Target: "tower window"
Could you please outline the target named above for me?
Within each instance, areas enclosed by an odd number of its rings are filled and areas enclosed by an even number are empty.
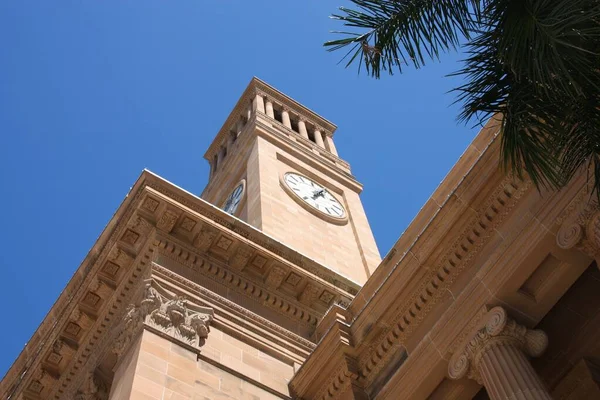
[[[290,121],[291,125],[291,129],[296,132],[299,133],[298,121],[294,119],[291,119]]]
[[[283,124],[282,115],[281,111],[277,110],[274,110],[274,119]]]
[[[316,143],[314,131],[313,129],[308,129],[307,127],[307,131],[309,140],[313,142],[314,143]]]

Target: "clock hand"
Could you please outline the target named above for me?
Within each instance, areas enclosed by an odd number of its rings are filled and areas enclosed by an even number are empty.
[[[320,189],[313,192],[313,194],[312,198],[315,199],[318,197],[324,197],[324,189]]]

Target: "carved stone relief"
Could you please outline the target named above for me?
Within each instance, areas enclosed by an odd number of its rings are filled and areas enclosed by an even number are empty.
[[[213,318],[214,312],[212,308],[199,306],[181,297],[169,292],[154,281],[150,279],[145,282],[144,292],[140,303],[129,305],[119,333],[113,345],[112,351],[119,356],[125,353],[133,340],[144,326],[150,327],[163,333],[177,341],[196,348],[203,346],[210,330],[209,326]]]

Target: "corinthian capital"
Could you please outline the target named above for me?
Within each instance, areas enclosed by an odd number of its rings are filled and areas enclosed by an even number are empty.
[[[174,340],[196,348],[203,346],[210,330],[210,325],[214,313],[212,308],[200,306],[189,301],[168,291],[151,279],[145,282],[142,298],[137,304],[129,304],[113,346],[113,352],[119,356],[127,351],[128,347],[144,326],[159,331]]]
[[[532,330],[518,324],[510,318],[502,307],[498,306],[490,310],[485,317],[485,325],[473,335],[461,351],[454,354],[449,363],[448,372],[449,377],[453,379],[459,379],[466,376],[482,384],[482,380],[479,370],[479,365],[483,356],[489,348],[496,346],[507,345],[516,347],[531,357],[538,357],[544,352],[548,344],[547,334],[540,330]]]

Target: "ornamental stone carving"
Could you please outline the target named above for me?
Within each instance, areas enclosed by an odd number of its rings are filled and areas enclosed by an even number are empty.
[[[145,285],[142,300],[137,304],[129,304],[123,320],[121,330],[113,345],[113,352],[120,356],[128,350],[130,344],[144,326],[149,327],[162,333],[177,341],[196,348],[203,346],[210,330],[209,327],[215,313],[212,308],[199,306],[181,297],[167,291],[151,279],[145,281]]]
[[[559,247],[566,250],[576,248],[585,253],[589,256],[597,259],[600,254],[600,211],[597,203],[594,201],[587,204],[574,215],[562,222],[556,237],[556,242]]]
[[[510,345],[515,347],[531,357],[537,357],[543,354],[548,344],[548,338],[542,330],[531,330],[519,324],[509,318],[505,310],[501,307],[495,307],[488,312],[485,318],[486,322],[484,327],[476,332],[461,352],[455,353],[449,363],[448,374],[451,379],[459,379],[465,377],[475,380],[480,384],[484,384],[480,372],[480,365],[482,358],[489,349],[501,345]]]
[[[168,233],[173,229],[179,217],[178,213],[172,210],[165,210],[164,212],[158,220],[156,225],[158,229],[162,230]]]
[[[75,396],[73,400],[108,400],[109,391],[104,383],[97,378],[93,372],[88,372],[85,379],[83,386],[79,390]]]

